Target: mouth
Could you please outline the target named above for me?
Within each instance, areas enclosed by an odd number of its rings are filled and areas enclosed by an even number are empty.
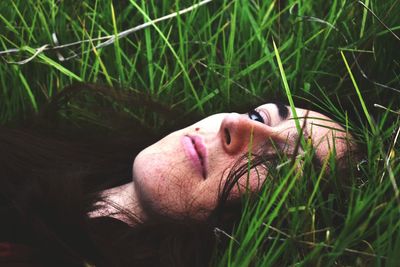
[[[188,157],[191,162],[193,167],[197,170],[203,178],[204,179],[206,179],[207,175],[207,170],[206,166],[207,158],[207,152],[206,147],[201,137],[197,136],[192,136],[186,135],[182,137],[182,142],[186,156]]]

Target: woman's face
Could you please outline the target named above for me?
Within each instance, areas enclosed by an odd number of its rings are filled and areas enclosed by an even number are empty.
[[[229,113],[221,113],[210,116],[190,126],[172,133],[139,153],[133,164],[133,178],[136,189],[142,202],[155,212],[172,217],[188,216],[200,219],[206,217],[217,204],[218,196],[230,171],[234,164],[250,151],[256,153],[266,155],[274,155],[279,151],[290,154],[294,153],[299,136],[294,117],[288,106],[268,103],[260,106],[247,114]],[[321,161],[325,159],[334,148],[337,158],[344,154],[347,150],[346,133],[341,126],[327,117],[317,112],[296,108],[299,124],[302,129],[304,137],[310,139],[315,149],[315,155]],[[266,176],[266,169],[260,166],[252,170],[249,175],[244,174],[230,194],[230,199],[238,198],[246,188],[252,191],[258,190]]]

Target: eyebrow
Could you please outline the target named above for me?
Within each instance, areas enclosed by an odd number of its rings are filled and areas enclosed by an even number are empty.
[[[287,118],[289,114],[289,110],[287,106],[281,103],[274,103],[276,106],[277,107],[280,118],[283,120],[287,119]]]

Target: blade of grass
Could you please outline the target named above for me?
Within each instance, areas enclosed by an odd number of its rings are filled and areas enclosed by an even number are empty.
[[[18,69],[17,71],[24,89],[26,89],[25,90],[27,94],[31,104],[33,108],[36,113],[38,112],[38,105],[35,96],[32,91],[29,85],[29,84],[24,76],[20,70]],[[19,67],[15,66],[16,69]]]
[[[366,8],[363,11],[363,15],[361,25],[360,34],[360,38],[363,38],[366,25],[366,22],[368,11]],[[369,0],[365,0],[365,6],[368,7],[369,5]]]
[[[350,76],[350,78],[356,91],[357,95],[362,107],[364,114],[366,117],[370,127],[373,133],[376,133],[376,129],[373,122],[369,112],[367,108],[364,100],[362,96],[359,88],[357,83],[349,66],[346,58],[343,52],[344,51],[340,51],[341,55],[344,62],[347,70]]]
[[[44,63],[58,70],[62,73],[71,78],[80,82],[84,81],[78,76],[74,73],[55,61],[43,54],[40,54],[36,56],[44,62],[42,63]],[[33,55],[35,55],[36,51],[36,50],[30,47],[26,46],[25,46],[21,49],[28,52]]]
[[[227,48],[224,49],[225,61],[225,74],[224,74],[226,78],[224,86],[224,90],[226,95],[226,99],[229,106],[231,95],[231,86],[230,77],[233,60],[234,54],[235,56],[234,50],[234,46],[236,35],[236,22],[238,10],[239,5],[240,1],[235,1],[233,9],[233,12],[230,17],[230,21],[231,21]]]
[[[313,200],[319,188],[319,185],[323,176],[325,173],[330,157],[329,154],[324,161],[321,169],[317,179],[316,183],[309,199],[307,203],[307,207],[310,208]]]
[[[240,266],[249,266],[257,251],[257,249],[264,240],[266,235],[269,230],[269,227],[273,221],[278,215],[279,210],[280,210],[288,197],[294,186],[298,181],[301,171],[297,172],[293,178],[292,173],[296,170],[299,163],[297,159],[290,171],[285,178],[286,178],[282,184],[283,185],[287,185],[286,190],[284,191],[282,196],[272,211],[266,218],[268,218],[267,222],[264,222],[264,218],[261,218],[258,222],[259,225],[257,229],[262,225],[266,226],[257,236],[256,240],[250,241],[253,243],[250,248],[241,251],[245,257],[240,263]],[[269,203],[275,203],[275,199],[271,199]],[[290,177],[292,177],[290,182],[288,185],[286,184]],[[265,215],[269,214],[264,212]]]
[[[114,7],[112,1],[111,4],[111,12],[113,27],[115,38],[114,48],[116,59],[117,68],[119,76],[119,80],[118,78],[120,84],[124,84],[125,80],[124,70],[122,62],[121,53],[121,49],[120,45],[119,38],[117,38],[118,33],[117,24],[116,20]]]
[[[181,68],[185,77],[186,78],[197,104],[196,105],[200,110],[203,114],[204,112],[203,105],[203,101],[201,101],[191,81],[188,73],[176,52],[169,41],[160,29],[141,7],[132,0],[130,0],[131,4],[136,8],[155,29],[157,31],[168,47],[176,60],[178,64]]]
[[[154,50],[153,52],[152,38],[150,34],[151,33],[151,29],[147,27],[148,28],[144,29],[145,37],[146,56],[147,60],[148,78],[148,80],[150,84],[150,94],[154,95],[154,89],[155,91],[154,84],[155,76],[154,72],[153,59]],[[142,0],[141,2],[142,4],[142,8],[144,12],[148,12],[148,10],[146,10],[146,0]]]
[[[273,41],[273,45],[277,61],[281,76],[282,81],[285,91],[287,98],[289,102],[293,118],[294,118],[297,131],[300,135],[301,129],[300,122],[299,122],[296,110],[290,89],[287,81],[285,72],[282,63],[277,46],[276,45],[274,39]],[[303,138],[301,138],[301,142],[304,148],[306,146],[305,142]]]

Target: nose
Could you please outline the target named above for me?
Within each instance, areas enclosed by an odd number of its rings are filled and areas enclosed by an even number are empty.
[[[228,154],[232,155],[240,153],[244,153],[258,146],[260,142],[264,142],[268,140],[268,138],[272,136],[272,132],[270,128],[266,125],[256,121],[252,120],[245,116],[235,113],[231,113],[226,115],[222,121],[220,128],[219,133],[222,143],[223,148]]]

